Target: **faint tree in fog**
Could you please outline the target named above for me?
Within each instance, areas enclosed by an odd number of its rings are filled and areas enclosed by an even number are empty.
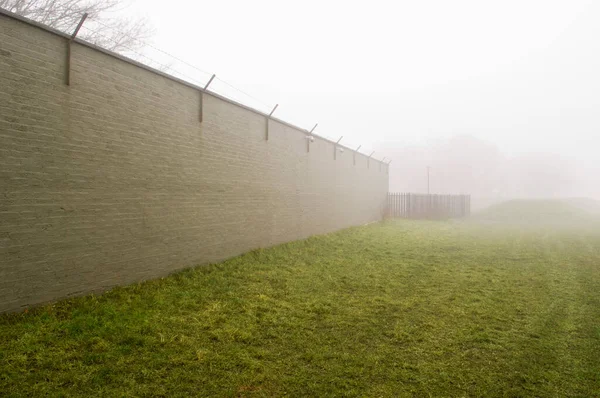
[[[85,12],[88,16],[86,22],[78,37],[104,48],[121,53],[134,52],[144,46],[143,41],[151,36],[152,32],[145,19],[126,19],[109,15],[120,9],[124,4],[123,0],[0,0],[0,7],[22,16],[36,21],[66,33],[71,33]]]
[[[505,180],[502,170],[506,162],[506,158],[495,145],[470,135],[458,135],[437,143],[431,147],[430,162],[437,172],[437,183],[443,192],[454,193],[469,193],[476,196],[494,196],[505,190],[504,186]]]
[[[595,178],[590,171],[584,172],[576,168],[574,160],[554,154],[542,153],[531,153],[512,155],[505,155],[493,144],[471,136],[462,135],[448,138],[429,145],[415,146],[407,148],[382,148],[381,152],[394,159],[390,173],[390,190],[398,191],[426,192],[426,167],[431,165],[431,193],[469,193],[479,201],[489,203],[510,198],[535,198],[568,197],[580,192],[590,192],[592,197],[598,188],[594,187]]]

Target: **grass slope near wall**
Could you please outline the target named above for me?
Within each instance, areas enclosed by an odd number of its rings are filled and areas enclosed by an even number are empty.
[[[482,396],[591,397],[600,395],[600,232],[498,228],[472,223],[394,221],[347,230],[250,253],[219,264],[189,270],[167,278],[117,289],[103,295],[79,298],[39,308],[28,313],[0,316],[0,396],[294,396]]]

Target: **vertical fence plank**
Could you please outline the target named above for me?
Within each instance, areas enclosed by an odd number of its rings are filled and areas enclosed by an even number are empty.
[[[401,204],[400,206],[401,210],[400,210],[402,213],[402,217],[404,217],[404,206],[406,202],[406,195],[404,192],[402,195]]]
[[[404,199],[404,193],[401,193],[400,195],[399,208],[399,212],[401,217],[403,217],[403,213]]]
[[[404,192],[402,195],[402,202],[401,208],[402,216],[405,217],[405,211],[406,199],[406,195]]]
[[[401,194],[398,195],[398,217],[402,217],[402,195],[405,195],[401,193]]]

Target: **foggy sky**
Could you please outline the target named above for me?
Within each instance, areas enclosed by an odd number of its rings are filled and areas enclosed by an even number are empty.
[[[530,158],[534,168],[550,159],[566,164],[578,183],[564,188],[564,195],[600,195],[600,159],[598,155],[600,124],[600,2],[576,0],[554,1],[311,1],[293,2],[260,0],[252,1],[168,1],[135,0],[123,13],[143,14],[155,28],[154,45],[198,67],[207,73],[190,68],[149,49],[145,54],[200,82],[206,82],[212,73],[255,97],[250,98],[217,81],[212,88],[266,112],[276,103],[280,104],[275,116],[307,128],[319,123],[316,133],[332,139],[344,136],[342,143],[352,147],[362,144],[365,152],[375,149],[378,155],[392,157],[391,183],[393,187],[423,173],[423,161],[409,171],[398,166],[407,163],[397,157],[412,151],[435,154],[435,147],[452,141],[455,136],[470,136],[494,148],[506,165],[526,165]],[[445,168],[440,153],[437,159],[427,159],[439,168]],[[453,146],[453,158],[462,158]],[[477,169],[480,165],[473,163],[468,166]]]

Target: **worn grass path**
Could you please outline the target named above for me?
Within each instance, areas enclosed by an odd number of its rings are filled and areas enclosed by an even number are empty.
[[[600,232],[492,227],[470,223],[394,221],[347,230],[269,249],[255,251],[220,264],[196,268],[170,277],[114,290],[106,294],[70,300],[22,314],[0,316],[0,396],[298,396],[371,396],[600,397]]]

